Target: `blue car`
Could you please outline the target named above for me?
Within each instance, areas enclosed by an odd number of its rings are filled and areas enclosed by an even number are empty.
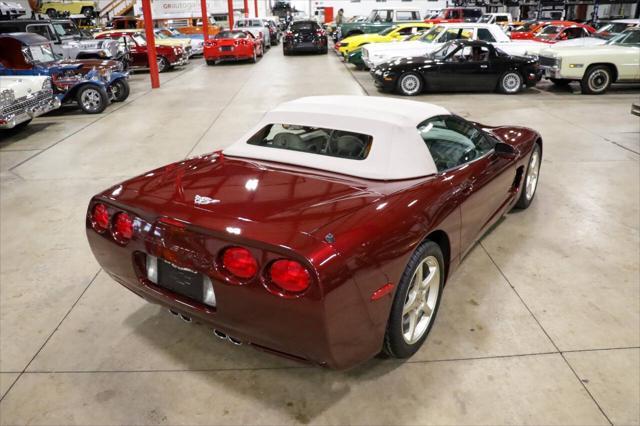
[[[51,77],[54,93],[57,98],[64,104],[77,104],[85,113],[94,114],[101,113],[110,102],[121,102],[128,98],[129,93],[128,72],[122,72],[122,63],[117,61],[93,59],[79,60],[59,60],[53,52],[49,40],[39,35],[30,33],[0,34],[0,75],[45,75]]]

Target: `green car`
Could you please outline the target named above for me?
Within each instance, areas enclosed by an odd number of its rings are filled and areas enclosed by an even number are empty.
[[[359,34],[376,33],[394,25],[411,22],[418,22],[422,21],[419,10],[374,9],[364,22],[352,22],[340,24],[340,38],[345,38],[350,36]]]
[[[348,54],[347,58],[347,62],[354,65],[358,70],[362,70],[366,69],[366,65],[363,60],[362,57],[362,50],[363,49],[359,48]]]

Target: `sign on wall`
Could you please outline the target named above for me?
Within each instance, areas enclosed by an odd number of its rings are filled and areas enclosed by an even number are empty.
[[[151,2],[152,10],[152,14],[155,19],[186,18],[199,17],[201,16],[200,0],[154,0]],[[209,14],[227,13],[227,0],[207,0],[207,10]],[[136,0],[134,7],[134,15],[142,15],[142,0]],[[242,7],[242,0],[234,2],[234,8]]]

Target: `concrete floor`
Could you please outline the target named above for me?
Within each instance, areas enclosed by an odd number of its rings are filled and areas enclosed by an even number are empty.
[[[23,132],[0,135],[0,196],[0,423],[5,424],[548,424],[638,424],[640,420],[640,280],[639,271],[640,119],[629,114],[631,102],[639,96],[638,88],[617,89],[597,98],[547,86],[515,96],[492,94],[440,94],[419,96],[481,123],[526,125],[541,131],[546,147],[537,198],[527,211],[510,214],[472,252],[448,285],[438,320],[424,348],[407,362],[375,359],[351,371],[337,372],[306,366],[219,341],[205,327],[181,322],[123,289],[101,271],[88,248],[83,224],[88,197],[116,182],[161,165],[228,145],[270,108],[283,101],[311,94],[377,94],[367,74],[349,71],[334,55],[284,57],[277,47],[256,65],[236,64],[208,67],[196,59],[186,69],[162,75],[162,89],[150,92],[146,73],[133,75],[131,99],[95,117],[69,110],[37,119]]]

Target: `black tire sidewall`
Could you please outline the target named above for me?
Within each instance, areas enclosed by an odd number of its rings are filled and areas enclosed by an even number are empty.
[[[168,67],[169,63],[168,60],[164,57],[163,56],[159,56],[158,59],[159,64],[158,65],[158,72],[160,73],[165,72],[168,70],[169,66]],[[160,65],[161,63],[162,65],[162,66]]]
[[[425,241],[412,254],[399,282],[392,305],[385,335],[383,351],[388,355],[395,358],[408,358],[417,352],[427,338],[435,322],[439,308],[443,293],[445,278],[445,270],[444,257],[441,249],[434,241]],[[402,313],[407,293],[414,273],[418,265],[428,256],[432,256],[436,258],[439,264],[440,270],[440,278],[438,299],[429,324],[423,336],[415,343],[410,345],[406,343],[402,335]]]
[[[116,81],[111,85],[116,85],[120,86],[120,96],[116,98],[115,96],[114,98],[114,102],[122,102],[126,100],[128,98],[130,91],[129,85],[127,81],[123,79],[120,79]]]

